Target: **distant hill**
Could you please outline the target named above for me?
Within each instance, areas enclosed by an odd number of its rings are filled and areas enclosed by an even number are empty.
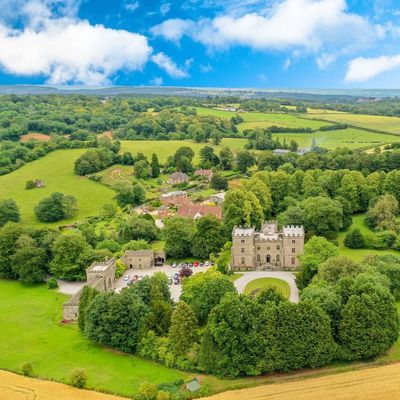
[[[194,97],[221,96],[238,96],[244,98],[266,98],[295,99],[313,101],[341,101],[341,102],[375,98],[379,99],[400,97],[400,90],[393,89],[361,89],[357,90],[347,89],[271,89],[231,88],[206,88],[178,87],[134,86],[87,87],[57,87],[42,85],[0,85],[0,94],[31,95],[43,95],[50,94],[69,95],[73,94],[94,95],[103,97],[112,96],[162,96],[166,95],[171,96]]]

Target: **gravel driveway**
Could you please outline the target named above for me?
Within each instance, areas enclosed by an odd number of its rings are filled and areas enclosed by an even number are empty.
[[[234,283],[239,293],[243,293],[247,284],[252,281],[259,278],[274,278],[283,280],[289,284],[290,291],[290,295],[289,300],[294,303],[299,302],[299,291],[295,283],[295,276],[293,273],[284,271],[251,271],[249,272],[241,272],[243,276],[237,279]]]

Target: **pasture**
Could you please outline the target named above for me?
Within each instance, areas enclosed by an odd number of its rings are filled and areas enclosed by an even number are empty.
[[[195,153],[194,161],[196,164],[199,160],[199,152],[204,146],[208,145],[213,147],[217,153],[224,147],[229,147],[234,152],[236,152],[244,149],[244,145],[247,143],[247,139],[235,138],[224,138],[219,145],[215,146],[211,143],[199,143],[189,140],[151,141],[153,140],[133,141],[121,141],[121,152],[129,151],[133,154],[140,152],[144,154],[150,160],[153,153],[157,154],[160,163],[164,163],[167,161],[168,157],[173,155],[177,149],[183,146],[189,146]]]
[[[17,170],[9,174],[0,177],[0,199],[11,198],[15,200],[20,208],[22,218],[21,222],[27,224],[40,224],[34,214],[34,208],[38,203],[42,199],[57,191],[66,194],[72,195],[77,198],[78,206],[78,214],[70,220],[62,220],[55,224],[59,225],[78,220],[98,213],[99,208],[106,203],[113,202],[114,191],[104,186],[94,182],[85,177],[81,177],[74,174],[73,170],[74,162],[86,149],[74,149],[72,150],[57,150],[39,159],[29,163]],[[25,185],[28,180],[34,180],[41,179],[45,181],[45,187],[26,190]]]
[[[306,116],[311,119],[320,119],[332,122],[338,123],[342,123],[359,127],[400,135],[400,118],[396,117],[381,116],[369,115],[353,114],[340,112],[328,112],[314,113],[314,112]]]
[[[183,372],[177,371],[137,357],[124,354],[100,346],[91,342],[81,335],[76,325],[60,325],[62,304],[68,297],[54,291],[49,291],[45,285],[33,286],[24,286],[20,282],[0,280],[0,302],[2,306],[0,312],[0,368],[12,371],[19,372],[22,363],[27,362],[32,364],[35,376],[61,382],[66,382],[72,370],[77,367],[86,368],[88,376],[88,388],[129,396],[135,392],[141,383],[146,381],[156,384],[174,381],[180,379],[186,379],[190,376]]]
[[[252,281],[247,284],[244,291],[245,295],[255,295],[259,291],[263,289],[271,287],[276,289],[284,298],[289,299],[290,289],[288,283],[282,280],[275,278],[260,278]]]

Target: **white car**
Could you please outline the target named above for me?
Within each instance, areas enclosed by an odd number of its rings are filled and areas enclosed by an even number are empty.
[[[124,281],[127,281],[125,282],[129,281],[130,277],[130,275],[128,275],[124,277]]]
[[[210,262],[208,261],[207,260],[204,264],[205,268],[206,267],[210,266]]]

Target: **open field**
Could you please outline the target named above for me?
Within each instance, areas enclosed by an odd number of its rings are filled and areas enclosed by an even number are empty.
[[[265,288],[272,287],[276,289],[281,295],[288,299],[290,294],[290,289],[288,283],[282,280],[274,278],[260,278],[252,281],[246,285],[244,293],[248,295],[252,295]]]
[[[165,163],[168,157],[174,154],[179,147],[186,146],[192,148],[195,153],[194,163],[199,161],[198,153],[204,146],[209,145],[215,148],[216,153],[217,152],[224,147],[228,147],[232,149],[232,151],[239,151],[244,149],[244,145],[247,143],[247,139],[231,138],[224,138],[218,146],[215,146],[211,143],[198,143],[193,141],[187,140],[156,141],[149,140],[137,141],[121,141],[121,152],[128,151],[134,154],[138,152],[142,153],[150,159],[153,153],[157,154],[158,158],[161,163]]]
[[[0,371],[0,399],[3,400],[69,400],[122,400],[123,398],[91,391],[78,389],[67,385],[49,381],[45,381],[26,377],[18,375],[5,371]]]
[[[27,362],[32,364],[34,371],[34,375],[42,378],[65,382],[68,378],[73,368],[77,367],[86,368],[88,376],[88,388],[93,388],[123,395],[130,395],[135,392],[140,384],[145,381],[157,384],[191,377],[187,374],[137,357],[126,355],[104,348],[92,343],[81,335],[76,325],[61,325],[61,307],[67,296],[47,289],[45,285],[29,287],[23,285],[19,282],[0,280],[0,302],[2,306],[0,312],[0,368],[18,372],[22,363]]]
[[[364,128],[370,129],[397,134],[400,134],[400,118],[396,117],[379,116],[369,115],[353,114],[338,112],[331,112],[327,113],[323,112],[324,113],[311,113],[307,118],[314,119],[322,119],[328,121],[339,123],[343,123]]]
[[[74,149],[72,150],[57,150],[39,159],[29,163],[17,170],[9,174],[0,177],[0,198],[13,198],[21,209],[22,223],[39,224],[34,214],[34,208],[40,200],[56,191],[75,196],[78,202],[78,214],[70,220],[64,220],[55,224],[60,225],[92,215],[96,215],[99,209],[103,204],[113,202],[114,191],[104,186],[94,182],[85,177],[79,177],[73,173],[73,167],[75,160],[86,150],[82,149]],[[45,187],[26,190],[25,185],[28,180],[34,180],[41,179],[45,181]]]
[[[327,400],[377,400],[396,400],[400,399],[400,364],[389,365],[377,367],[326,376],[316,377],[305,379],[271,384],[248,389],[232,391],[220,394],[207,398],[211,400],[247,400],[251,399],[264,400],[318,400],[322,399]]]
[[[50,141],[51,137],[51,136],[45,134],[39,133],[32,133],[32,132],[21,136],[20,139],[21,142],[26,142],[32,139],[39,141]]]

